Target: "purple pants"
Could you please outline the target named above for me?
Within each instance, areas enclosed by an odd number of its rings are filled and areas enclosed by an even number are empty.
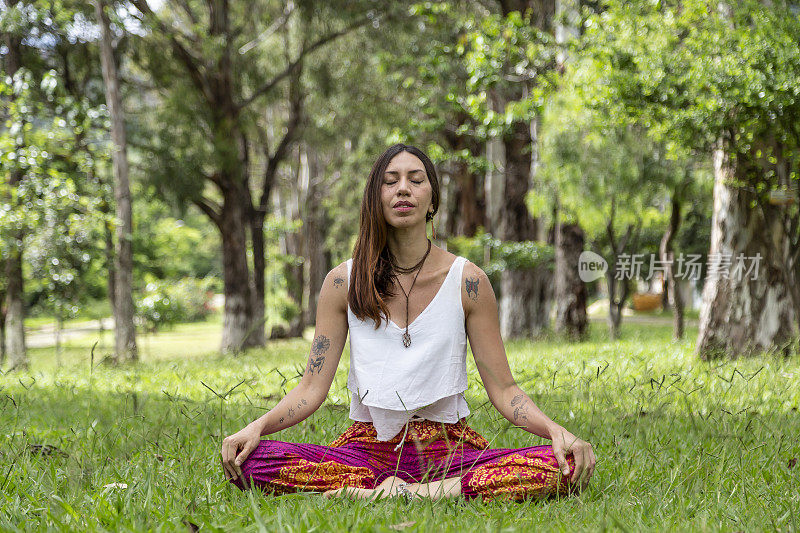
[[[377,441],[375,427],[369,422],[355,422],[328,446],[305,443],[294,443],[263,439],[241,466],[243,475],[252,485],[279,494],[303,491],[325,491],[347,486],[373,489],[389,476],[397,476],[408,482],[426,483],[461,476],[461,493],[468,500],[479,496],[484,500],[505,499],[520,500],[570,494],[579,490],[560,470],[550,445],[516,448],[489,448],[486,440],[468,426],[464,418],[453,424],[424,420],[410,422],[406,434],[400,433],[389,441]],[[566,456],[571,474],[574,470],[574,458],[571,454]],[[245,489],[241,477],[231,482],[241,489]]]

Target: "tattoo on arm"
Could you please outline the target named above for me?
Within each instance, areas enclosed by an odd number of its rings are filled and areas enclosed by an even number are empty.
[[[343,286],[344,280],[344,279],[340,277],[336,277],[334,280],[334,286],[335,288],[339,288]]]
[[[467,292],[469,297],[475,301],[477,301],[478,293],[478,286],[479,282],[478,278],[474,277],[470,277],[465,280],[465,284]]]
[[[526,404],[527,400],[524,394],[519,394],[514,397],[511,401],[511,406],[515,407],[513,416],[516,423],[519,419],[523,419],[528,423],[527,412],[527,406]]]
[[[297,403],[296,408],[294,407],[289,407],[287,414],[288,418],[293,418],[296,412],[300,412],[298,411],[303,407],[301,406],[307,405],[307,401],[303,398],[301,401]],[[285,418],[286,417],[281,417],[279,421],[282,422]]]
[[[322,369],[325,359],[324,353],[330,348],[330,341],[325,335],[320,335],[312,342],[312,352],[309,358],[309,363],[307,368],[308,374],[320,373]]]

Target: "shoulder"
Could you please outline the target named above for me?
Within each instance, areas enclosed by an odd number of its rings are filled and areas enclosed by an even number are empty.
[[[323,282],[320,292],[320,299],[324,299],[330,304],[342,309],[346,309],[347,305],[347,294],[348,290],[347,273],[347,265],[345,261],[331,269],[327,274]]]
[[[461,278],[461,287],[462,301],[464,304],[465,313],[469,314],[470,311],[481,305],[487,304],[494,301],[495,297],[489,278],[483,270],[469,260],[465,260]]]

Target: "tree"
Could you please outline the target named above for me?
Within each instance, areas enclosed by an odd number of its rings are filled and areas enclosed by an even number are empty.
[[[369,6],[356,3],[298,4],[291,10],[269,3],[231,5],[222,0],[207,3],[207,17],[200,17],[198,8],[187,2],[175,7],[169,4],[157,15],[144,0],[133,0],[144,25],[152,30],[141,47],[142,63],[168,97],[159,115],[163,120],[154,137],[155,143],[137,142],[153,154],[150,176],[159,181],[161,190],[166,190],[180,201],[190,200],[207,215],[219,229],[222,241],[225,303],[222,350],[235,352],[246,347],[263,345],[264,269],[263,227],[277,170],[286,159],[299,135],[305,94],[299,81],[306,56],[356,29],[378,21],[381,15]],[[285,132],[272,147],[258,147],[265,155],[258,199],[254,201],[251,185],[254,161],[251,139],[263,139],[256,133],[259,113],[253,109],[259,101],[280,98],[283,81],[288,81],[284,101],[288,109]],[[286,22],[291,17],[298,17],[305,24],[318,17],[322,31],[301,29],[300,41],[286,47]],[[273,54],[263,63],[252,59],[248,52],[265,43],[272,45]],[[252,276],[247,262],[247,234],[248,228],[253,242],[254,272]],[[174,62],[162,60],[165,48]],[[217,190],[208,194],[206,184]]]
[[[587,105],[584,76],[586,65],[581,62],[567,64],[561,81],[563,89],[550,101],[543,122],[540,188],[529,199],[530,209],[540,218],[578,233],[574,226],[582,228],[590,248],[607,260],[608,267],[605,273],[609,299],[608,325],[611,338],[618,337],[624,307],[631,290],[630,281],[642,273],[631,260],[638,253],[643,234],[665,225],[666,217],[657,207],[664,194],[664,184],[675,171],[675,163],[665,160],[663,146],[648,140],[641,127],[620,122],[604,108],[594,109]],[[564,296],[560,313],[570,312],[573,299],[581,297],[575,271],[563,275],[561,290],[576,297]],[[560,252],[562,259],[556,267],[565,271],[565,261],[571,261],[570,268],[575,270],[581,250],[575,244]]]
[[[8,356],[11,367],[23,369],[29,366],[25,342],[24,323],[25,310],[23,301],[24,291],[24,283],[22,273],[22,259],[23,255],[22,242],[24,234],[21,228],[10,234],[10,245],[4,260],[6,283],[5,291],[6,301],[4,336],[8,343]],[[20,102],[20,89],[24,90],[27,83],[24,72],[19,72],[23,67],[23,52],[22,48],[23,28],[17,27],[7,27],[11,24],[4,24],[3,40],[7,50],[3,72],[11,78],[12,90],[6,92],[8,106],[12,117],[15,110],[26,109],[24,102]],[[7,177],[8,191],[4,198],[19,205],[19,196],[14,194],[24,177],[24,167],[16,164],[16,157],[11,163]],[[15,139],[24,138],[21,134],[26,128],[26,123],[12,121],[9,127],[15,141],[13,148],[15,154],[26,148]],[[8,0],[8,10],[3,18],[11,22],[11,16],[17,12],[19,0]],[[18,114],[15,118],[21,118]]]
[[[540,113],[546,97],[555,87],[557,46],[553,34],[554,0],[499,1],[499,12],[478,17],[464,43],[464,61],[469,75],[468,90],[475,93],[470,100],[470,113],[477,122],[483,124],[490,136],[502,139],[504,158],[504,191],[499,226],[494,234],[504,241],[519,242],[532,240],[545,241],[549,239],[547,228],[531,215],[525,200],[532,184],[538,180],[538,153],[540,126]],[[506,337],[535,335],[548,327],[553,284],[551,270],[542,266],[531,271],[509,269],[501,274],[499,297],[501,333]]]
[[[797,163],[800,138],[797,127],[800,110],[798,79],[800,75],[800,50],[796,45],[800,31],[800,22],[790,2],[760,2],[753,0],[732,3],[697,0],[689,2],[623,2],[612,0],[602,18],[592,18],[587,33],[587,48],[598,63],[597,98],[616,103],[619,109],[679,147],[703,151],[712,156],[715,184],[708,276],[704,287],[697,350],[703,359],[722,354],[745,355],[781,348],[796,334],[796,321],[800,315],[798,228],[800,224]],[[788,199],[777,203],[769,200],[780,197]]]
[[[113,53],[113,46],[109,19],[106,13],[104,0],[93,0],[96,15],[101,31],[101,62],[106,95],[106,100],[112,124],[111,133],[113,144],[114,192],[116,204],[116,214],[119,221],[116,227],[116,241],[114,273],[115,277],[113,304],[115,339],[115,360],[118,362],[138,360],[135,325],[133,320],[135,312],[132,294],[132,236],[133,230],[127,152],[124,118],[119,90],[119,79],[117,75],[117,67]]]

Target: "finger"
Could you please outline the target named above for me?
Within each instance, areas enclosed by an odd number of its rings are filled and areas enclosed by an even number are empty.
[[[569,475],[570,468],[562,449],[561,450],[560,445],[558,448],[554,448],[554,454],[558,463],[560,469],[563,475],[565,476]]]
[[[577,483],[580,479],[582,474],[585,467],[585,458],[583,454],[584,452],[582,448],[578,448],[578,450],[573,450],[573,456],[575,464],[575,468],[571,480],[572,483]]]
[[[590,448],[589,452],[590,452],[589,472],[586,481],[587,485],[593,474],[595,470],[596,460],[596,458],[593,449]]]
[[[236,457],[234,463],[234,465],[239,475],[242,476],[243,474],[241,469],[241,465],[250,454],[256,448],[255,444],[251,443],[247,443]]]
[[[231,476],[226,464],[226,446],[224,442],[223,443],[220,453],[220,458],[223,470],[227,479],[230,480]]]
[[[239,447],[227,442],[223,447],[223,454],[225,461],[226,466],[231,473],[235,481],[238,476],[233,464],[233,458],[234,460],[236,449]]]
[[[235,477],[229,466],[223,461],[222,460],[222,464],[225,475],[228,481],[232,481],[235,480]]]
[[[225,466],[224,459],[223,461],[221,457],[220,459],[221,465],[223,469],[224,474],[226,478],[226,480],[230,481],[230,475],[227,470]]]

